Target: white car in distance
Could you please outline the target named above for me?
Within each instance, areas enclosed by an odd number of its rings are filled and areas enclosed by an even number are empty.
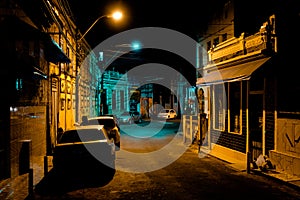
[[[162,119],[175,119],[177,117],[177,113],[175,109],[164,109],[162,110],[158,113],[157,118]]]

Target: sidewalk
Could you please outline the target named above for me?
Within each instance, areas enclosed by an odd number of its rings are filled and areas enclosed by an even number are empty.
[[[288,185],[297,189],[300,189],[300,177],[298,176],[294,176],[290,174],[283,173],[275,170],[269,170],[265,172],[264,172],[259,169],[251,169],[250,171],[251,173],[261,175],[275,180]],[[240,161],[229,157],[227,157],[223,154],[224,155],[219,156],[215,154],[214,155],[210,154],[210,152],[206,147],[202,147],[200,148],[200,152],[198,152],[198,146],[193,144],[194,145],[190,145],[190,150],[198,154],[200,158],[203,157],[208,156],[208,155],[216,158],[228,163],[228,166],[238,171],[242,171],[247,172],[247,168],[246,163]]]
[[[51,156],[47,156],[47,162],[45,163],[45,157],[41,156],[31,157],[32,164],[31,162],[31,167],[28,173],[23,174],[13,178],[9,178],[5,180],[0,182],[0,199],[13,200],[17,200],[30,199],[30,195],[33,191],[36,185],[43,179],[45,175],[45,171],[44,170],[50,171],[52,168],[52,158]],[[47,163],[46,169],[43,165],[46,164]]]

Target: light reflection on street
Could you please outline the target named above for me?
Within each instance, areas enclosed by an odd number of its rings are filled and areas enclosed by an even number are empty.
[[[116,169],[123,171],[137,173],[142,173],[160,169],[170,164],[179,158],[186,150],[187,146],[183,144],[182,139],[182,133],[180,130],[180,120],[176,120],[172,121],[168,121],[163,123],[160,121],[152,121],[151,125],[144,124],[144,126],[140,124],[140,128],[135,128],[139,126],[133,126],[127,125],[121,126],[121,149],[117,152],[116,157]],[[156,127],[164,127],[159,131],[155,133],[157,134],[152,134],[152,137],[136,137],[133,135],[145,135],[144,132],[149,131],[147,135],[151,135],[151,131],[156,131]],[[126,132],[131,132],[131,135],[126,134]]]

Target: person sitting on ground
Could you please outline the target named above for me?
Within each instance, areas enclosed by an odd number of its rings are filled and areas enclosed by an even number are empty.
[[[87,116],[82,116],[82,121],[80,125],[82,126],[87,125],[88,125],[88,120]]]

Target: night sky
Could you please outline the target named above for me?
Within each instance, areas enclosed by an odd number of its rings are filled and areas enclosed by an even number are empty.
[[[217,7],[217,3],[225,0],[195,1],[190,1],[186,2],[182,1],[158,0],[150,0],[152,1],[140,0],[113,1],[105,0],[70,0],[69,3],[73,12],[74,18],[83,34],[89,27],[99,16],[107,14],[115,5],[123,8],[125,17],[121,24],[115,24],[113,25],[111,21],[107,19],[100,20],[88,33],[85,38],[89,43],[90,41],[92,47],[109,37],[119,32],[134,28],[143,27],[160,27],[172,29],[183,33],[195,39],[197,38],[197,36],[205,26],[209,11]]]
[[[102,19],[86,34],[85,38],[93,48],[106,39],[120,32],[135,28],[148,27],[159,27],[171,29],[182,33],[196,40],[198,36],[205,27],[210,11],[216,9],[217,5],[224,0],[196,1],[190,1],[186,2],[182,1],[158,0],[150,0],[152,1],[140,0],[113,1],[105,0],[70,0],[69,3],[73,13],[73,17],[82,34],[89,28],[98,17],[106,14],[116,6],[122,8],[125,16],[121,23],[115,24],[109,19]],[[181,71],[181,67],[185,69],[186,76],[194,83],[195,72],[195,68],[184,60],[167,52],[146,49],[123,56],[110,65],[115,70],[123,72],[138,65],[149,62],[153,62],[165,64]],[[119,70],[117,66],[123,66],[119,68]],[[129,57],[129,59],[124,57]]]

